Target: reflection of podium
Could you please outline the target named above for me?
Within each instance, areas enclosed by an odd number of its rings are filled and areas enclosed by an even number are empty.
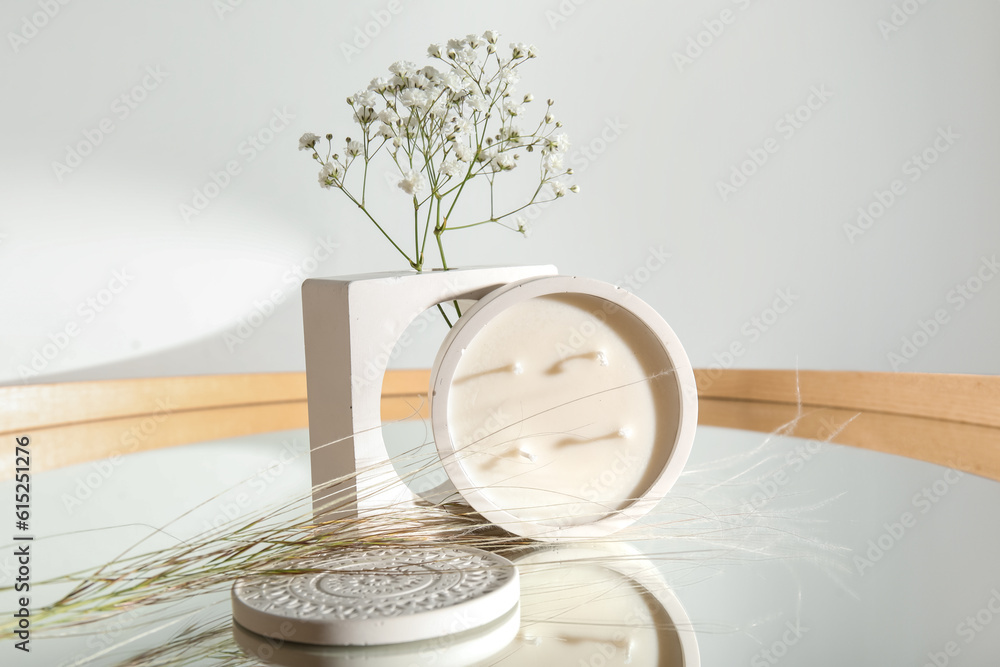
[[[391,351],[412,320],[431,307],[456,299],[478,299],[494,289],[515,280],[557,273],[554,266],[530,266],[526,267],[488,267],[426,272],[390,272],[305,280],[302,289],[310,440],[314,511],[334,511],[341,516],[413,502],[415,496],[398,477],[390,461],[381,432],[381,387]]]

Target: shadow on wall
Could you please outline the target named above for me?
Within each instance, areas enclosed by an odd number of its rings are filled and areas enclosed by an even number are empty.
[[[4,385],[49,383],[129,378],[256,372],[301,371],[305,368],[302,334],[301,301],[297,291],[271,310],[255,308],[241,316],[232,326],[157,351],[105,363],[39,374],[22,381],[16,376],[2,381]]]

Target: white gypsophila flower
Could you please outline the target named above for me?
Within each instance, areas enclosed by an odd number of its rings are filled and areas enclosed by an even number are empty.
[[[379,94],[383,93],[387,90],[389,83],[384,77],[377,77],[372,79],[369,85],[369,90]]]
[[[463,162],[468,162],[473,158],[474,150],[469,144],[462,142],[454,142],[454,153],[457,159]]]
[[[432,44],[428,46],[427,52],[428,56],[438,58],[444,58],[444,47],[440,44]]]
[[[344,150],[347,155],[351,157],[356,157],[364,151],[364,147],[362,143],[356,140],[348,142],[348,143]]]
[[[429,65],[420,70],[420,74],[427,78],[430,82],[438,82],[442,77],[441,72],[434,67]]]
[[[501,140],[510,146],[517,147],[524,145],[525,141],[521,129],[515,125],[508,125],[501,128],[500,133]]]
[[[415,136],[418,132],[420,128],[420,124],[419,115],[412,113],[405,118],[402,118],[400,122],[401,127],[405,129],[407,136]]]
[[[523,216],[517,216],[514,221],[516,225],[517,231],[521,233],[525,236],[528,236],[530,233],[528,229],[528,220]]]
[[[355,121],[362,125],[366,125],[376,119],[376,115],[373,107],[358,107],[355,112],[354,117]]]
[[[476,155],[475,160],[478,162],[488,163],[492,164],[494,158],[497,154],[498,150],[494,147],[490,147],[480,150]]]
[[[355,94],[354,99],[355,106],[374,107],[377,105],[380,98],[373,90],[364,90]]]
[[[338,185],[343,175],[343,169],[339,163],[331,160],[326,162],[322,167],[319,173],[318,180],[321,187],[329,189],[334,185]]]
[[[443,97],[433,96],[434,95],[428,97],[429,101],[431,104],[429,111],[431,115],[438,119],[441,119],[445,117],[449,111],[449,105]]]
[[[441,164],[439,168],[439,172],[444,175],[452,177],[460,175],[466,171],[467,167],[463,166],[459,161],[453,158],[446,158]]]
[[[404,79],[398,75],[393,75],[389,80],[387,86],[386,92],[397,92],[402,89],[406,86]]]
[[[489,107],[489,102],[486,97],[478,93],[471,93],[465,98],[465,102],[474,110],[480,113],[485,113]]]
[[[417,70],[416,65],[409,61],[398,61],[389,66],[388,71],[393,74],[403,79],[408,78]]]
[[[512,52],[512,58],[515,59],[526,57],[529,49],[528,45],[524,43],[516,43],[512,42],[509,46]]]
[[[397,135],[396,130],[390,125],[385,123],[381,123],[377,132],[376,135],[382,137],[387,140],[395,138]]]
[[[476,62],[477,58],[476,52],[472,48],[466,47],[456,52],[454,58],[456,62],[467,65],[470,65]]]
[[[377,114],[377,117],[382,123],[389,124],[399,123],[400,118],[394,110],[390,108],[385,108]]]
[[[503,101],[502,106],[503,112],[511,116],[518,116],[524,113],[524,107],[515,100],[508,98]]]
[[[508,171],[514,169],[517,163],[513,154],[509,152],[500,152],[492,158],[490,165],[493,171]]]
[[[569,190],[574,193],[576,193],[580,192],[580,186],[576,184],[570,186]]]
[[[461,75],[453,71],[451,71],[444,75],[442,79],[443,85],[454,93],[464,93],[467,89],[467,82]]]
[[[471,48],[476,49],[484,45],[485,41],[479,35],[473,34],[468,34],[465,39],[466,42]]]
[[[563,158],[562,154],[553,152],[546,155],[545,156],[542,161],[544,169],[549,172],[563,172]]]
[[[484,39],[491,44],[496,44],[500,36],[499,32],[492,30],[488,30],[483,33]]]
[[[473,127],[472,123],[464,117],[460,116],[457,116],[449,121],[449,126],[448,128],[449,134],[462,135],[467,135],[472,131]]]
[[[403,174],[403,179],[398,183],[398,187],[406,193],[410,195],[416,196],[426,188],[427,182],[425,178],[421,172],[413,170],[409,170]]]
[[[561,133],[556,135],[548,140],[547,149],[554,152],[564,152],[568,150],[570,146],[570,142],[568,137],[565,133]]]
[[[299,150],[315,150],[315,145],[320,139],[320,137],[312,133],[304,133],[299,140]]]
[[[398,97],[400,103],[405,107],[421,109],[428,103],[427,94],[422,90],[415,88],[407,88],[400,93]]]
[[[567,191],[567,187],[561,182],[557,180],[552,180],[548,183],[553,193],[556,198],[561,197],[565,195]]]
[[[515,85],[520,81],[520,76],[515,68],[508,66],[504,66],[499,73],[500,80],[509,87]]]
[[[417,72],[409,81],[410,85],[416,88],[425,89],[429,87],[430,83],[429,79],[420,72]]]

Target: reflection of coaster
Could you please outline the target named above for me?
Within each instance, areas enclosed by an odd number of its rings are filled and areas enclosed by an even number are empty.
[[[509,612],[519,600],[518,572],[508,560],[484,551],[468,548],[380,548],[363,550],[349,550],[330,558],[289,563],[286,570],[309,570],[300,574],[278,574],[249,577],[238,580],[232,590],[233,616],[240,625],[260,635],[291,642],[326,645],[381,645],[440,637],[485,625]]]
[[[497,656],[517,635],[520,625],[520,605],[516,606],[498,619],[486,625],[445,637],[381,646],[319,646],[282,641],[257,635],[233,623],[233,636],[240,648],[249,656],[257,659],[268,665],[277,665],[287,667],[412,667],[416,665],[432,665],[436,667],[465,667],[482,664]]]

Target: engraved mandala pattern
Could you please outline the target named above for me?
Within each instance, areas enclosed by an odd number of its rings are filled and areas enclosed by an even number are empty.
[[[515,571],[507,561],[488,553],[459,549],[384,548],[347,552],[327,559],[298,562],[290,567],[322,571],[293,575],[268,575],[241,579],[234,588],[234,593],[245,605],[262,612],[306,620],[358,620],[404,616],[453,606],[498,590],[510,581]]]

